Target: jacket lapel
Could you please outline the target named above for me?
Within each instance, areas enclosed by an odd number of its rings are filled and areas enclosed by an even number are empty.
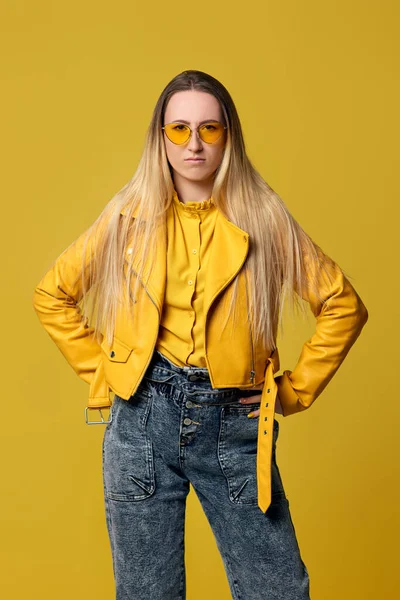
[[[249,241],[249,234],[235,225],[230,221],[218,210],[211,248],[209,262],[210,268],[207,270],[205,278],[204,301],[203,309],[205,317],[211,305],[216,297],[234,278],[244,263],[248,253]]]
[[[248,253],[249,245],[249,234],[228,220],[219,210],[216,219],[209,260],[209,265],[213,266],[207,270],[205,278],[204,301],[204,312],[206,316],[211,305],[216,297],[235,277],[244,263]],[[146,284],[147,290],[158,309],[161,317],[165,293],[167,270],[167,246],[166,233],[161,224],[157,232],[157,259]],[[167,218],[173,218],[172,211],[168,211]],[[137,210],[132,216],[137,216]],[[130,259],[129,253],[125,258]],[[136,271],[134,259],[133,267]],[[124,209],[120,213],[125,214]]]

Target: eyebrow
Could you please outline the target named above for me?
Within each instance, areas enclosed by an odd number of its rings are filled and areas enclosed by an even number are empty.
[[[180,122],[185,124],[190,125],[190,122],[183,119],[176,119],[171,122]],[[207,119],[200,122],[199,125],[201,125],[208,122],[213,121],[218,121],[218,119],[217,119],[209,118],[211,119]]]

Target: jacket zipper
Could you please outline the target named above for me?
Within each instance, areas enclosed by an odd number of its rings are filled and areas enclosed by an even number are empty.
[[[249,309],[249,301],[247,285],[247,275],[245,272],[244,277],[245,275],[246,300],[248,318],[249,332],[250,336],[251,356],[251,360],[250,381],[253,385],[254,386],[255,375],[254,356],[254,349],[252,331]]]

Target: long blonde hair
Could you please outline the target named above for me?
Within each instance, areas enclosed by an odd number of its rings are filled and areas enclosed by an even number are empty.
[[[167,159],[162,130],[164,115],[169,100],[175,92],[187,90],[196,90],[212,94],[220,103],[225,124],[228,128],[223,158],[214,176],[212,194],[216,207],[229,220],[250,234],[250,248],[244,267],[248,283],[250,324],[254,337],[262,340],[266,348],[275,348],[279,321],[282,326],[282,310],[285,300],[289,300],[289,307],[304,310],[304,304],[299,301],[299,295],[305,300],[310,292],[323,304],[318,288],[318,280],[323,271],[331,282],[333,261],[327,257],[293,217],[283,201],[255,169],[247,155],[238,113],[229,92],[221,83],[209,74],[196,70],[188,70],[175,76],[163,90],[156,104],[147,133],[143,152],[136,171],[130,181],[112,198],[89,229],[83,246],[82,269],[82,316],[93,328],[95,335],[99,341],[105,336],[110,344],[114,334],[117,312],[122,305],[125,310],[135,311],[135,299],[141,280],[146,281],[144,268],[150,258],[147,276],[151,273],[156,256],[156,235],[166,236],[166,212],[172,201],[174,186],[171,168]],[[236,277],[228,315],[236,304],[238,276]],[[132,262],[135,256],[139,266],[133,278]],[[130,249],[129,265],[125,265],[128,245]],[[136,211],[136,218],[132,220],[132,214]],[[136,281],[131,289],[132,278]]]

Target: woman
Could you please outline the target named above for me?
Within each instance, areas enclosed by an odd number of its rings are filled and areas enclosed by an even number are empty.
[[[291,415],[309,408],[334,375],[367,321],[368,311],[340,267],[305,233],[282,201],[257,172],[247,157],[237,110],[226,88],[212,76],[199,71],[186,71],[176,76],[161,93],[151,120],[143,155],[132,179],[111,200],[95,222],[56,261],[34,291],[34,305],[41,322],[79,376],[90,384],[88,410],[112,406],[103,441],[103,473],[105,506],[113,560],[117,600],[177,600],[185,597],[184,518],[187,494],[192,483],[212,527],[225,567],[233,599],[309,599],[309,575],[301,556],[276,458],[279,424],[273,414]],[[276,341],[284,300],[304,310],[303,298],[316,316],[316,332],[304,345],[295,369],[274,377],[280,366]]]

